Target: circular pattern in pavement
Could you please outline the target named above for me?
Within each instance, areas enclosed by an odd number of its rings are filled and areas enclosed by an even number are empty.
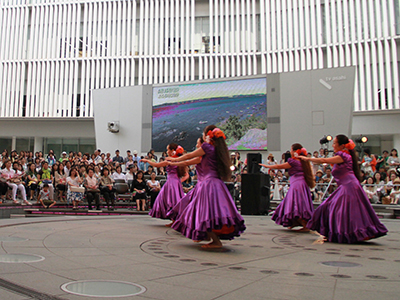
[[[29,263],[42,261],[45,259],[44,257],[39,255],[25,254],[4,254],[0,255],[0,262],[7,263]]]
[[[61,288],[64,291],[68,293],[81,296],[94,297],[125,297],[138,295],[144,293],[146,290],[146,288],[140,285],[128,282],[119,281],[99,280],[86,280],[82,281],[76,281],[67,283],[62,285]]]
[[[0,236],[0,242],[15,242],[22,241],[26,241],[29,239],[17,237],[4,236]]]
[[[361,266],[361,264],[349,262],[341,261],[326,261],[322,262],[319,262],[319,264],[320,264],[331,267],[357,267]]]

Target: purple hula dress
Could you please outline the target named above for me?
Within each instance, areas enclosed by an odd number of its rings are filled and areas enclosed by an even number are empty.
[[[203,160],[202,159],[200,163],[196,165],[197,179],[198,180],[194,188],[187,193],[167,214],[167,217],[171,219],[172,220],[176,220],[184,209],[186,208],[191,201],[193,197],[195,190],[199,189],[200,188],[203,176],[203,169],[202,164]]]
[[[151,217],[163,219],[168,219],[167,214],[176,204],[184,195],[182,185],[177,172],[179,167],[173,166],[166,166],[167,176],[167,181],[163,186],[160,192],[155,200],[154,205],[152,209],[149,213]]]
[[[193,240],[203,240],[207,239],[207,232],[223,229],[223,226],[229,228],[231,232],[224,232],[219,235],[219,239],[232,239],[236,236],[239,236],[246,228],[244,224],[244,220],[238,212],[231,196],[224,182],[218,177],[217,170],[217,159],[215,147],[205,142],[202,146],[205,154],[202,158],[202,166],[203,176],[201,184],[193,193],[192,200],[182,212],[178,218],[172,226],[172,228],[180,232],[187,237]]]
[[[301,218],[307,221],[311,219],[314,209],[310,190],[304,178],[304,174],[301,162],[297,159],[289,158],[288,161],[291,167],[288,171],[290,176],[290,187],[286,196],[278,206],[275,211],[272,217],[276,224],[286,227],[292,227],[301,225],[297,219]]]
[[[335,154],[342,158],[344,162],[339,164],[335,164],[332,173],[339,186],[315,211],[313,216],[306,226],[312,230],[315,230],[326,237],[329,242],[346,243],[354,243],[368,239],[375,238],[385,235],[388,231],[384,225],[380,222],[372,207],[368,198],[353,172],[352,156],[344,152],[340,151]]]

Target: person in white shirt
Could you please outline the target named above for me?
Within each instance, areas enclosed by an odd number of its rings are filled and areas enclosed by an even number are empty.
[[[115,171],[112,175],[112,177],[115,181],[117,179],[121,179],[125,180],[126,183],[126,178],[125,174],[122,173],[122,169],[121,166],[117,166],[116,169],[116,173]]]
[[[18,204],[19,203],[16,199],[17,189],[19,189],[21,193],[21,195],[23,199],[23,204],[31,205],[32,204],[28,201],[27,201],[25,188],[20,177],[11,167],[12,164],[10,160],[8,160],[4,163],[5,167],[1,172],[1,176],[7,180],[7,182],[8,186],[12,188],[12,198],[14,202]]]

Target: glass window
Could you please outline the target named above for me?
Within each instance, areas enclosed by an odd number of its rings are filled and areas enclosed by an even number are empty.
[[[12,138],[0,138],[0,150],[1,152],[6,149],[8,152],[9,153],[10,153],[12,149],[11,150],[12,142]]]

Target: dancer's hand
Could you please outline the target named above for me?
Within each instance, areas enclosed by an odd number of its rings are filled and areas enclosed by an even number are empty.
[[[269,166],[261,163],[258,164],[261,166],[267,168],[269,168]]]
[[[144,159],[144,158],[139,161],[146,163],[148,162],[148,159]]]
[[[166,161],[175,162],[176,160],[176,158],[170,157],[166,157]]]

